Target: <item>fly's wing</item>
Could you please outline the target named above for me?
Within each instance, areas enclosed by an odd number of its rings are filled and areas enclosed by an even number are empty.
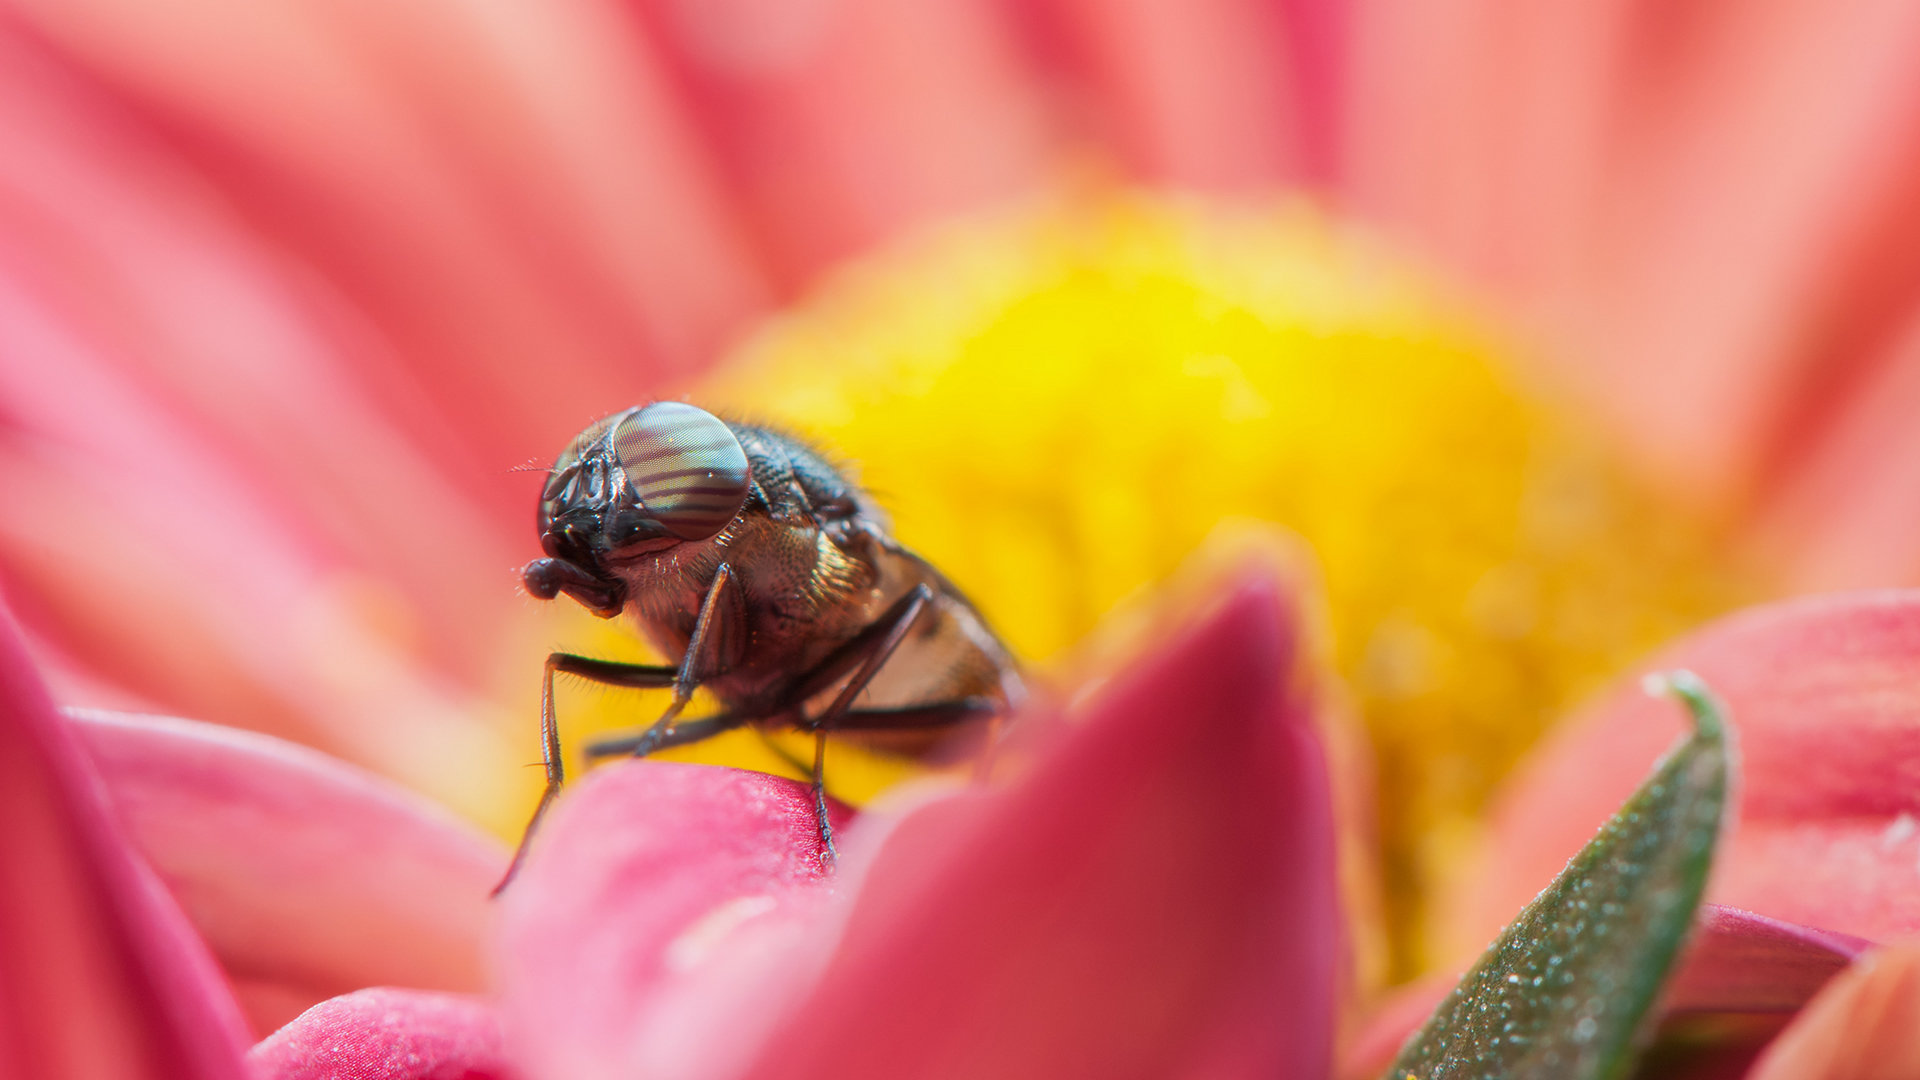
[[[852,706],[856,710],[904,709],[973,700],[993,702],[1001,715],[1020,704],[1025,692],[1012,657],[969,601],[926,561],[890,543],[878,551],[886,594],[900,596],[920,583],[930,586],[934,598]],[[917,726],[905,719],[897,727],[845,731],[844,736],[878,751],[918,758],[961,756],[979,742],[984,724]]]

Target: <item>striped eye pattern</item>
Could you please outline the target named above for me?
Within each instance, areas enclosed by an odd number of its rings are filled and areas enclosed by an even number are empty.
[[[719,418],[693,406],[676,402],[657,402],[622,416],[611,434],[614,455],[647,516],[684,541],[709,538],[724,529],[744,504],[749,484],[749,467],[745,452],[731,430]]]

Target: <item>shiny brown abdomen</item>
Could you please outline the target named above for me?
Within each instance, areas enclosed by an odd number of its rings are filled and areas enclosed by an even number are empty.
[[[796,719],[779,711],[801,679],[918,585],[927,585],[933,597],[902,641],[852,705],[855,710],[893,709],[973,699],[993,700],[1003,713],[1018,704],[1025,692],[1013,662],[972,605],[933,566],[871,529],[852,529],[839,541],[817,528],[749,514],[709,542],[684,545],[664,557],[624,570],[638,602],[630,609],[646,636],[669,657],[685,653],[700,601],[723,560],[733,574],[741,633],[723,647],[727,672],[703,684],[730,711],[769,714],[756,722],[770,728],[793,727]],[[883,752],[916,758],[945,756],[944,750],[967,742],[955,728],[902,726],[897,729],[848,731],[842,736]],[[806,700],[804,713],[816,716],[841,689],[844,678]]]

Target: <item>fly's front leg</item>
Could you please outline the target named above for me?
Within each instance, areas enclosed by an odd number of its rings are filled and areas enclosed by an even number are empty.
[[[688,647],[678,667],[633,664],[601,660],[565,653],[550,653],[545,666],[541,703],[541,738],[546,787],[506,873],[494,891],[496,895],[514,877],[528,849],[534,830],[564,782],[564,766],[553,706],[554,674],[574,674],[608,686],[632,688],[672,688],[675,696],[665,711],[636,741],[631,752],[640,757],[664,745],[690,742],[715,732],[688,724],[689,737],[679,738],[674,722],[700,683],[729,667],[743,637],[738,614],[743,602],[728,565],[722,563],[706,594]]]
[[[722,563],[705,595],[686,652],[677,668],[606,661],[564,653],[552,653],[546,662],[541,701],[541,737],[546,786],[505,876],[494,891],[496,895],[512,879],[524,858],[535,828],[564,783],[564,767],[553,706],[554,677],[557,672],[578,675],[609,686],[637,688],[673,688],[673,698],[664,712],[632,743],[633,756],[643,756],[662,746],[690,742],[716,732],[703,722],[686,728],[701,733],[679,738],[675,723],[701,682],[725,671],[731,664],[744,638],[739,613],[744,603],[727,564]]]
[[[744,605],[728,564],[721,563],[706,593],[679,667],[659,671],[672,671],[672,678],[661,684],[673,687],[673,698],[660,716],[640,734],[595,742],[587,750],[590,759],[622,752],[642,758],[656,750],[697,741],[749,722],[749,717],[716,716],[683,724],[676,723],[695,691],[705,681],[725,672],[734,662],[743,634],[739,613]]]
[[[556,652],[549,655],[545,663],[541,699],[540,730],[546,785],[505,874],[493,891],[496,896],[514,877],[524,859],[536,827],[564,783],[564,763],[554,710],[554,678],[557,673],[573,674],[609,686],[636,688],[662,688],[675,684],[676,669],[657,665],[641,665],[594,659],[573,654]]]
[[[744,600],[727,563],[721,563],[703,598],[694,628],[672,684],[673,697],[667,708],[647,732],[671,730],[674,721],[684,709],[701,683],[725,672],[732,664],[742,643]],[[643,742],[633,752],[635,756],[643,756],[659,746]]]
[[[815,811],[828,867],[838,862],[827,808],[824,779],[824,762],[827,736],[849,714],[852,701],[865,689],[898,646],[917,618],[932,599],[932,590],[922,583],[904,596],[850,644],[855,648],[838,650],[822,667],[845,665],[853,666],[852,674],[828,707],[805,724],[815,732],[815,751],[811,774],[811,787]],[[816,684],[821,673],[817,671],[801,682],[803,686]]]

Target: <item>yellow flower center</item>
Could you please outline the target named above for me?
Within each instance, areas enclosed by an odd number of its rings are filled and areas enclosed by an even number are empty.
[[[1163,579],[1224,520],[1246,517],[1283,524],[1311,545],[1325,592],[1330,654],[1374,741],[1388,916],[1397,974],[1419,969],[1425,902],[1460,859],[1490,787],[1563,707],[1653,645],[1737,599],[1736,585],[1715,569],[1708,526],[1639,492],[1595,439],[1510,379],[1498,344],[1465,310],[1398,261],[1302,206],[1235,212],[1129,196],[957,225],[851,267],[763,331],[691,397],[714,410],[786,426],[848,464],[893,516],[896,536],[941,568],[976,601],[1013,649],[1043,672],[1124,598]],[[834,787],[857,797],[882,778],[835,760]],[[743,764],[766,765],[766,752],[736,741],[719,752]]]

